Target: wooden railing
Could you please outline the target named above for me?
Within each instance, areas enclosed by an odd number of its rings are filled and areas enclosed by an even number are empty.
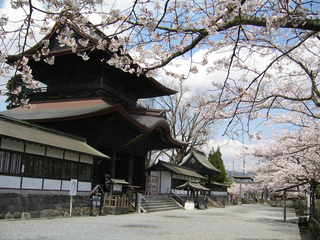
[[[125,208],[129,207],[130,203],[129,198],[126,196],[121,196],[114,195],[110,196],[106,196],[104,200],[104,205],[105,207],[118,208]]]
[[[184,205],[186,201],[186,200],[181,197],[178,195],[172,192],[171,194],[170,194],[172,198],[174,198],[183,208],[184,206]]]

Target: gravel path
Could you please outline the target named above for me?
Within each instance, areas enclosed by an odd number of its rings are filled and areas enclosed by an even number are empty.
[[[160,239],[167,240],[255,240],[300,240],[299,230],[297,224],[282,222],[282,208],[273,208],[266,205],[242,205],[240,206],[232,206],[221,209],[214,208],[207,210],[196,210],[192,211],[178,210],[145,214],[134,214],[114,216],[61,218],[11,221],[0,221],[0,240],[16,240],[20,239],[27,240],[106,240],[156,240]],[[288,218],[294,217],[293,211],[289,209]]]

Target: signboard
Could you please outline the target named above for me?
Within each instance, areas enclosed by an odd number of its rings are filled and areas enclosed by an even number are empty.
[[[72,196],[76,196],[77,192],[77,179],[71,179],[70,182],[69,195]]]
[[[93,207],[100,207],[101,197],[102,196],[93,196],[92,199]]]
[[[122,185],[120,184],[114,184],[113,187],[113,191],[116,192],[122,192]]]

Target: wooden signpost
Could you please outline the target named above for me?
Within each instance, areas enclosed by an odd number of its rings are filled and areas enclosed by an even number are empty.
[[[70,182],[69,194],[70,196],[70,210],[69,215],[72,216],[72,210],[73,196],[76,196],[77,192],[77,181],[79,180],[75,179],[71,179]]]

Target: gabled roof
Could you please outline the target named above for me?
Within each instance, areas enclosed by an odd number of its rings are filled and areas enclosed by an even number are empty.
[[[108,156],[100,152],[87,144],[85,139],[74,136],[53,130],[42,127],[22,121],[10,118],[0,115],[0,136],[4,136],[21,140],[45,145],[62,149],[74,151],[94,156],[105,158],[109,158]]]
[[[208,160],[208,158],[204,153],[197,150],[192,150],[183,160],[179,165],[183,166],[185,164],[193,157],[205,168],[209,170],[214,171],[220,173],[220,170],[219,170],[212,165]]]
[[[160,170],[165,169],[169,171],[178,175],[182,175],[190,177],[194,177],[200,179],[205,179],[205,177],[190,169],[188,169],[184,167],[166,162],[162,161],[159,161],[158,163],[150,167],[149,170]]]
[[[123,179],[117,179],[111,178],[110,181],[112,184],[118,184],[125,185],[129,185],[129,183]]]
[[[209,191],[210,189],[205,187],[199,183],[196,183],[188,181],[183,184],[176,187],[177,189],[181,189],[190,190],[190,189],[194,190]]]

